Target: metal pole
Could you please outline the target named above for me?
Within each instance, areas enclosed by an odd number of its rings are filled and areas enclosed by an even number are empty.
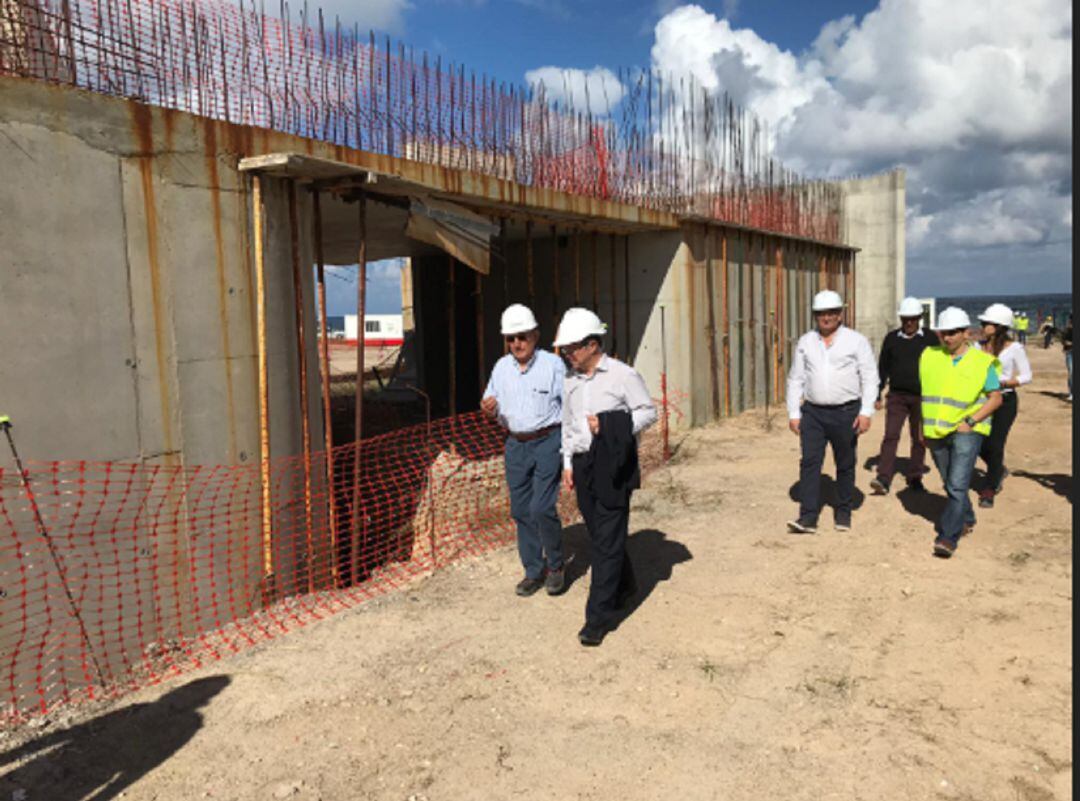
[[[528,293],[530,309],[535,306],[535,289],[533,259],[533,251],[532,232],[533,224],[531,220],[525,220],[525,249]]]
[[[614,233],[609,235],[610,251],[610,286],[611,320],[610,320],[612,336],[611,335],[612,349],[613,353],[618,357],[618,337],[617,314],[616,259],[616,236]]]
[[[727,234],[725,230],[721,243],[722,295],[723,345],[723,352],[725,379],[724,383],[725,405],[725,414],[730,417],[732,410],[731,392],[730,315],[729,286],[727,248]]]
[[[352,498],[352,535],[350,545],[350,577],[354,585],[358,583],[360,571],[361,548],[367,544],[361,541],[364,528],[360,503],[361,498],[363,415],[363,387],[365,367],[365,350],[366,260],[366,196],[362,191],[358,197],[358,235],[359,239],[357,257],[358,271],[357,304],[357,344],[354,425],[354,460]]]
[[[455,452],[455,436],[457,405],[456,382],[456,275],[454,257],[447,253],[448,275],[447,311],[448,321],[448,362],[449,396],[451,424],[451,453]]]
[[[475,275],[475,296],[477,324],[477,352],[479,393],[482,396],[486,388],[485,371],[485,350],[484,346],[485,328],[485,317],[483,283],[483,274],[477,271]]]
[[[330,557],[331,586],[335,588],[339,587],[339,572],[336,497],[334,478],[332,418],[326,295],[320,193],[316,189],[313,193],[313,238],[316,256],[320,329],[320,367],[324,424],[325,464],[329,510]]]
[[[557,327],[558,323],[560,284],[559,247],[557,231],[557,227],[553,224],[551,227],[552,251],[553,255],[552,292],[552,324]]]
[[[267,334],[267,313],[263,237],[262,179],[256,173],[253,177],[253,204],[255,257],[258,373],[260,442],[260,469],[262,512],[262,540],[263,576],[262,599],[265,605],[272,603],[276,594],[274,570],[270,454]]]
[[[711,414],[713,420],[718,420],[720,416],[720,394],[717,357],[715,309],[715,282],[713,274],[712,249],[713,232],[708,225],[703,225],[705,253],[706,287],[707,297],[707,341],[709,356],[709,367]]]
[[[592,309],[599,315],[599,275],[598,252],[598,233],[594,231],[591,235],[592,287]]]
[[[661,321],[661,355],[662,359],[661,388],[662,411],[661,422],[661,431],[663,446],[663,459],[666,463],[670,458],[668,414],[668,408],[666,346],[665,311],[664,305],[660,305]]]
[[[624,358],[629,364],[631,355],[630,353],[632,336],[631,319],[630,315],[631,304],[630,264],[629,241],[629,235],[625,235],[623,240],[624,244],[624,287],[625,291],[624,298],[624,317],[625,331],[624,335],[626,350]]]
[[[66,573],[63,568],[51,537],[45,524],[37,502],[19,455],[11,431],[12,425],[8,416],[0,416],[0,428],[4,431],[15,462],[40,535],[45,541],[53,563],[60,577],[62,586],[69,605],[70,611],[77,623],[89,656],[102,686],[106,684],[104,673],[92,646],[90,638],[69,585]]]
[[[314,592],[314,550],[312,538],[312,508],[311,445],[307,378],[307,365],[304,318],[303,285],[300,262],[297,200],[294,181],[288,181],[287,188],[293,285],[300,387],[299,387],[303,456],[305,531],[305,539],[308,593]]]
[[[574,273],[575,295],[575,305],[580,305],[581,300],[580,263],[580,233],[576,228],[573,235],[574,247]]]

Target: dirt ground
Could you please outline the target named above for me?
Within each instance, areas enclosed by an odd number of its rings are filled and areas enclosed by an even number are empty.
[[[927,477],[929,496],[870,497],[865,462],[877,453],[884,417],[878,415],[861,448],[854,531],[833,532],[828,509],[817,536],[788,535],[783,523],[793,515],[798,448],[780,413],[767,431],[760,411],[688,434],[670,466],[651,476],[635,502],[629,546],[643,586],[634,610],[599,649],[584,649],[577,642],[588,581],[583,531],[567,531],[574,581],[565,596],[518,599],[512,592],[520,570],[513,548],[459,564],[406,590],[149,691],[63,730],[51,723],[26,747],[0,754],[0,799],[246,799],[442,801],[461,799],[943,799],[1044,801],[1071,798],[1071,416],[1060,349],[1031,351],[1037,381],[1024,389],[1006,460],[1012,472],[994,510],[979,511],[979,525],[950,561],[931,558],[931,520],[943,497],[936,472]]]

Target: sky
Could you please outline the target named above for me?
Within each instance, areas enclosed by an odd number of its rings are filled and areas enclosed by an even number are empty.
[[[1071,142],[1071,4],[1060,0],[887,0],[878,3],[834,0],[801,3],[773,0],[683,3],[656,0],[326,0],[323,13],[375,29],[410,46],[506,82],[527,83],[564,75],[566,86],[603,85],[610,99],[618,96],[618,68],[649,66],[722,87],[768,123],[779,159],[807,176],[839,178],[905,168],[907,195],[907,289],[910,294],[932,296],[1071,292],[1072,231]],[[397,311],[397,265],[381,264],[369,269],[369,312]],[[330,314],[355,310],[355,270],[328,282]]]

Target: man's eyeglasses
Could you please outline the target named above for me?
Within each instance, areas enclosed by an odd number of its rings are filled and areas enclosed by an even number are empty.
[[[821,310],[814,313],[815,315],[820,317],[827,316],[838,316],[842,314],[842,310],[838,309],[830,309],[826,310]]]
[[[529,340],[529,336],[526,332],[521,334],[513,334],[505,336],[505,340],[507,344],[511,344],[517,341],[527,342]]]
[[[966,328],[958,328],[960,329],[955,329],[943,331],[940,332],[942,336],[955,336],[966,332]]]

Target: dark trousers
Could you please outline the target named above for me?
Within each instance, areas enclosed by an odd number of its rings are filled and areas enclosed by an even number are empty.
[[[511,514],[517,525],[517,540],[519,555],[527,577],[535,579],[543,577],[545,568],[556,570],[563,568],[562,531],[556,505],[561,474],[560,431],[556,428],[545,436],[522,443],[512,437],[507,439],[505,450],[505,467],[511,502]]]
[[[590,488],[588,463],[583,455],[575,455],[572,464],[577,501],[588,532],[591,558],[591,582],[586,607],[586,623],[592,626],[608,628],[615,622],[618,613],[616,607],[619,595],[633,591],[636,586],[634,572],[625,547],[628,535],[629,505],[619,508],[610,508],[603,505]]]
[[[802,407],[800,430],[801,451],[799,493],[799,522],[816,524],[820,509],[821,470],[827,444],[831,444],[837,469],[836,486],[837,494],[836,521],[850,522],[852,509],[855,479],[857,434],[853,427],[859,410],[859,401],[833,407],[819,406],[806,402]]]
[[[990,434],[985,437],[981,445],[979,454],[987,465],[987,486],[995,491],[1003,479],[1005,446],[1008,435],[1018,413],[1018,403],[1017,392],[1002,392],[1002,404],[993,414]]]
[[[905,420],[909,423],[909,432],[911,442],[909,466],[904,476],[908,482],[921,478],[925,471],[925,462],[926,450],[920,439],[921,427],[921,396],[902,392],[890,391],[886,399],[886,409],[885,432],[882,442],[877,473],[879,479],[888,485],[893,477],[899,440]]]

